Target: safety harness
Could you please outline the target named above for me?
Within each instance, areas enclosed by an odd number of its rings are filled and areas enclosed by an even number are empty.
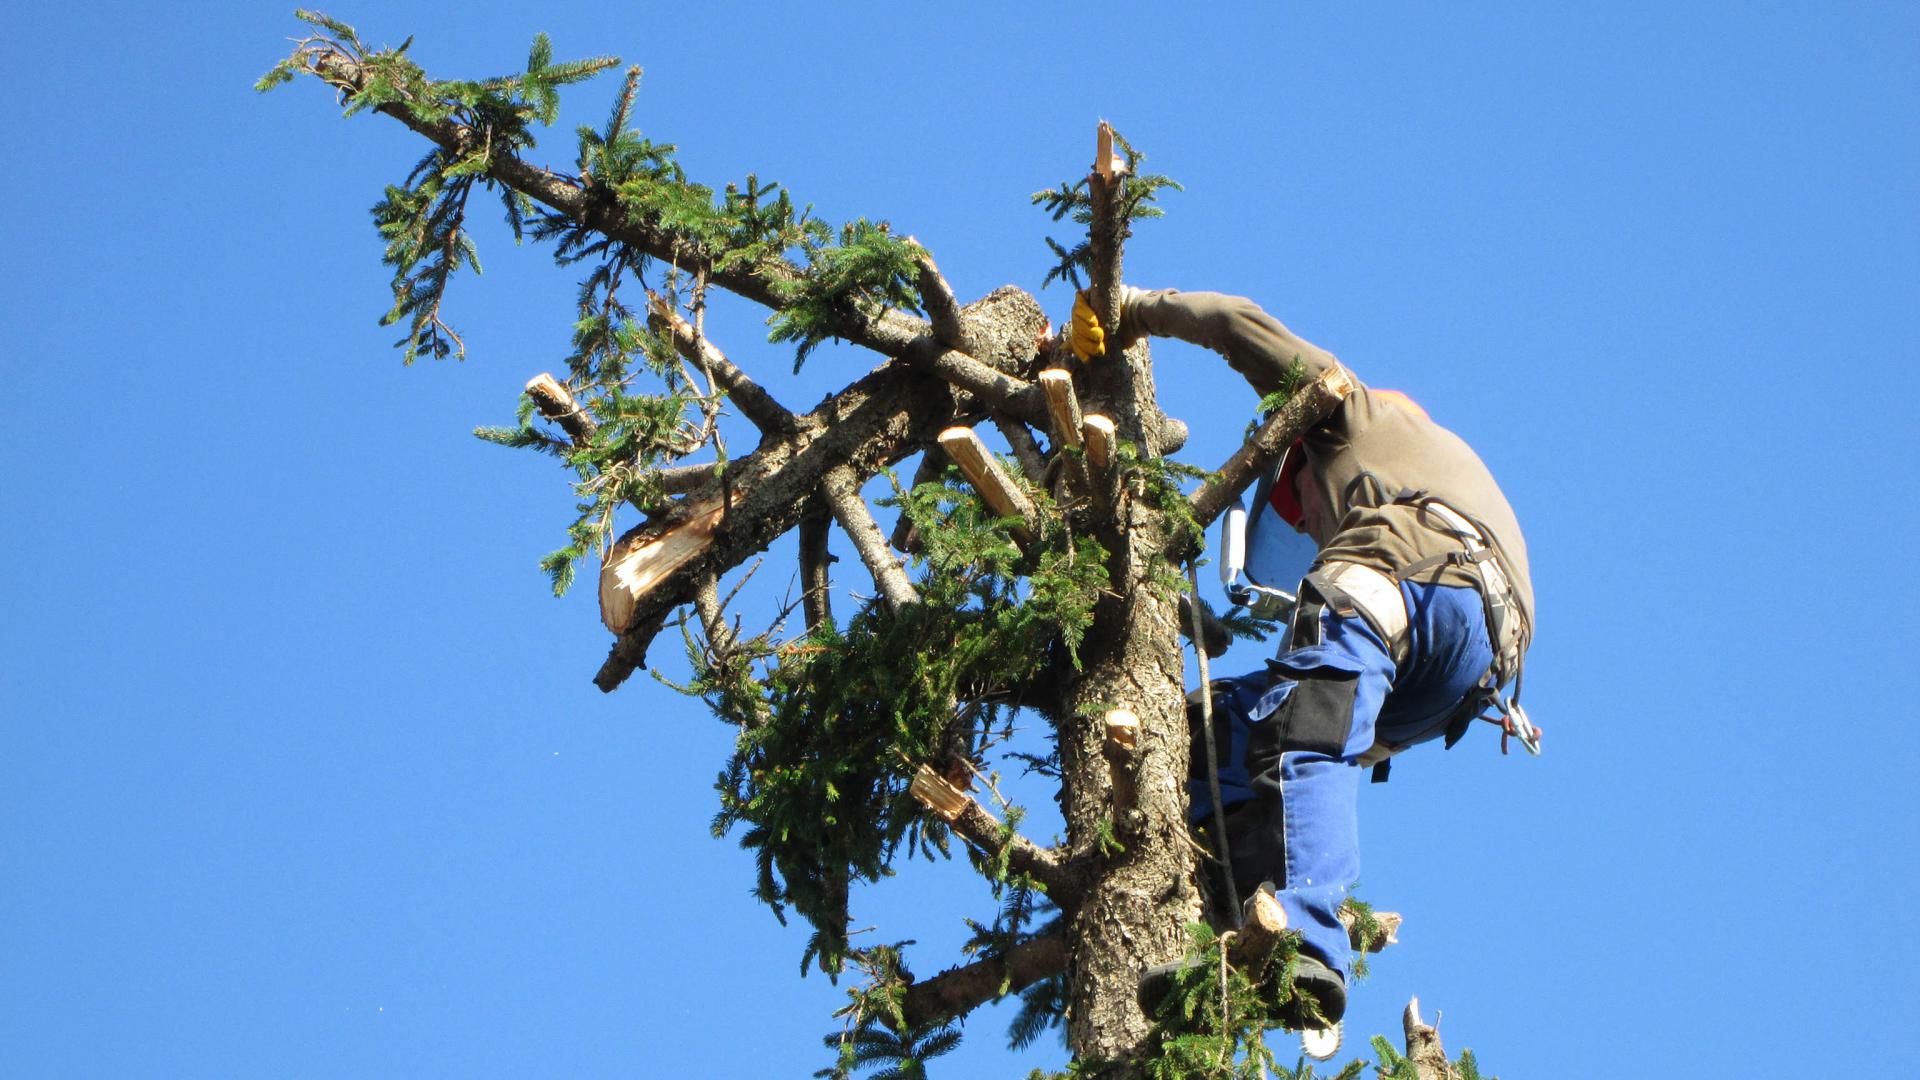
[[[1390,574],[1358,563],[1328,560],[1308,572],[1305,581],[1336,614],[1363,616],[1385,641],[1396,664],[1404,662],[1410,651],[1409,617],[1399,583],[1436,573],[1449,566],[1461,567],[1474,577],[1481,598],[1494,659],[1478,685],[1445,722],[1444,747],[1451,749],[1477,719],[1502,727],[1501,753],[1507,753],[1509,739],[1517,739],[1530,755],[1540,754],[1540,731],[1519,704],[1526,650],[1532,635],[1509,574],[1484,525],[1423,490],[1405,490],[1387,500],[1378,478],[1364,471],[1349,484],[1342,500],[1352,507],[1363,488],[1374,498],[1370,505],[1397,504],[1417,508],[1422,525],[1460,541],[1460,548],[1423,559]],[[1386,780],[1392,756],[1409,746],[1379,740],[1356,760],[1373,768],[1374,783]],[[1304,605],[1295,611],[1296,640],[1303,616],[1317,617],[1316,605]],[[1502,691],[1511,682],[1512,694]]]

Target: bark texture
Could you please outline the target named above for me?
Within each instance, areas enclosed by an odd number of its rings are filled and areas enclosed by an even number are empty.
[[[797,524],[805,506],[832,474],[837,491],[855,487],[879,471],[932,444],[965,405],[952,387],[901,360],[893,359],[799,418],[788,432],[768,435],[753,452],[675,503],[664,515],[623,535],[607,563],[610,569],[645,545],[658,542],[699,510],[724,499],[728,508],[706,544],[664,574],[644,580],[645,589],[627,588],[625,597],[602,605],[621,616],[607,623],[620,636],[594,681],[604,690],[613,690],[644,662],[646,651],[668,612],[690,600],[694,585],[705,573],[722,573],[745,562]],[[962,310],[970,340],[1001,366],[1017,369],[1032,357],[1035,338],[1047,322],[1036,301],[1022,290],[1003,288]],[[999,368],[969,357],[967,361],[997,375]],[[1045,410],[1036,388],[1020,383],[1033,392],[1035,409]],[[622,586],[603,584],[603,595]]]
[[[1449,1062],[1435,1026],[1426,1024],[1421,1018],[1418,999],[1412,998],[1403,1014],[1403,1026],[1408,1059],[1413,1065],[1420,1080],[1452,1080],[1456,1075]]]
[[[1191,882],[1192,854],[1185,824],[1188,742],[1175,593],[1152,576],[1167,567],[1168,527],[1165,514],[1123,487],[1100,537],[1111,554],[1108,568],[1113,594],[1102,604],[1081,653],[1083,671],[1066,693],[1060,728],[1064,809],[1071,857],[1090,866],[1084,901],[1069,917],[1069,1041],[1077,1056],[1119,1064],[1138,1058],[1151,1026],[1136,1000],[1139,973],[1184,952],[1183,924],[1197,913],[1200,902]],[[1081,397],[1111,398],[1150,386],[1148,350],[1138,342],[1119,357],[1110,357],[1090,369]],[[1106,755],[1106,715],[1116,707],[1131,711],[1138,720],[1137,744],[1131,753],[1133,808],[1119,810]],[[1158,409],[1131,408],[1118,412],[1119,438],[1152,446]]]

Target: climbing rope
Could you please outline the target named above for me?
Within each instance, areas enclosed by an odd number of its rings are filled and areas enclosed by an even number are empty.
[[[1189,606],[1191,629],[1190,639],[1196,652],[1201,690],[1200,694],[1203,737],[1218,859],[1223,868],[1229,917],[1235,930],[1241,929],[1242,915],[1233,872],[1222,792],[1220,787],[1216,741],[1212,718],[1211,700],[1212,695],[1196,564],[1190,561],[1186,570],[1192,591]]]

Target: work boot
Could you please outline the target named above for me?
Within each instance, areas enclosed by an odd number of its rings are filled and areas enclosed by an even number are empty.
[[[1281,1016],[1286,1027],[1296,1030],[1333,1026],[1343,1018],[1347,1002],[1344,978],[1339,972],[1308,953],[1297,953],[1293,963],[1292,982],[1295,997],[1282,1009]],[[1313,1018],[1308,1002],[1319,1009],[1320,1019]]]
[[[1293,997],[1281,1008],[1278,1017],[1287,1028],[1294,1030],[1334,1026],[1343,1018],[1347,1002],[1344,979],[1339,972],[1309,954],[1299,953],[1294,960],[1292,976]],[[1141,976],[1138,987],[1138,1000],[1144,1012],[1152,1019],[1176,988],[1177,975],[1200,965],[1194,958],[1183,958],[1149,968]],[[1313,1015],[1313,1007],[1318,1007],[1319,1017]]]
[[[1346,997],[1344,976],[1310,953],[1297,952],[1292,963],[1292,993],[1280,1009],[1279,1017],[1288,1029],[1299,1030],[1321,1027],[1335,1027],[1344,1016]],[[1150,967],[1140,978],[1137,994],[1143,1011],[1153,1018],[1174,990],[1181,973],[1199,966],[1198,959],[1187,957]],[[1243,917],[1251,922],[1261,893],[1270,898],[1277,896],[1275,885],[1269,880],[1260,882],[1243,906]],[[1317,1019],[1313,1014],[1316,1006],[1320,1015]]]

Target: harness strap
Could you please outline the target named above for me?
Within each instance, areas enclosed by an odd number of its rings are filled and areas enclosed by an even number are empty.
[[[1395,578],[1375,568],[1345,561],[1330,561],[1309,572],[1306,579],[1337,613],[1349,617],[1357,613],[1367,621],[1387,645],[1396,666],[1404,665],[1410,653],[1409,617],[1404,597]]]

